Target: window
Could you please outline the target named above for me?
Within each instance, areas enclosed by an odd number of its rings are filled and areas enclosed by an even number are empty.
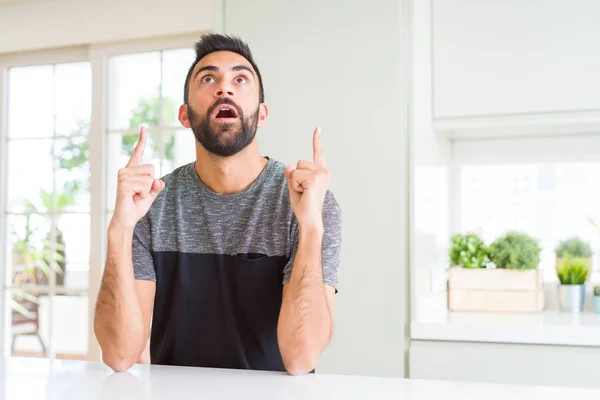
[[[183,93],[185,78],[195,55],[192,49],[180,49],[115,56],[110,59],[109,76],[109,104],[107,152],[107,203],[108,221],[114,208],[118,170],[125,166],[138,139],[140,127],[144,124],[148,126],[149,137],[144,154],[144,162],[155,165],[156,176],[165,176],[177,167],[195,160],[195,139],[191,130],[182,128],[178,118],[179,107],[183,102]]]
[[[88,317],[88,281],[90,257],[90,203],[89,178],[90,174],[88,137],[91,111],[91,68],[88,62],[67,63],[8,68],[8,129],[5,143],[7,147],[7,178],[6,209],[2,210],[7,242],[5,260],[3,292],[7,325],[8,349],[5,353],[17,356],[32,356],[87,359]]]
[[[533,236],[538,240],[542,248],[540,265],[544,270],[544,280],[549,281],[557,281],[554,271],[555,261],[554,251],[560,240],[573,236],[577,236],[590,243],[594,252],[593,270],[598,272],[600,241],[599,232],[592,222],[600,222],[600,186],[597,181],[600,170],[600,161],[586,161],[582,162],[553,162],[462,166],[460,174],[461,184],[460,199],[462,231],[478,231],[488,243],[509,230],[517,230]]]
[[[6,157],[0,157],[0,261],[0,288],[2,296],[0,305],[0,356],[7,355],[100,360],[100,350],[92,329],[94,306],[105,260],[106,227],[114,209],[117,171],[125,165],[138,139],[140,126],[146,124],[150,135],[144,154],[144,162],[154,164],[156,176],[164,176],[180,166],[195,160],[195,139],[190,129],[182,129],[177,113],[183,101],[184,80],[196,54],[191,47],[198,35],[104,45],[0,57],[0,143],[0,150]]]

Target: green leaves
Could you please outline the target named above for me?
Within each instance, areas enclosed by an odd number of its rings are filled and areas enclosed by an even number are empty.
[[[477,234],[473,233],[467,233],[466,235],[456,234],[451,237],[451,245],[449,250],[449,254],[452,266],[460,266],[464,268],[485,268],[485,263],[489,261],[487,248],[485,244]]]
[[[176,113],[177,107],[175,101],[169,97],[160,97],[158,89],[156,94],[151,97],[143,97],[139,98],[136,108],[131,111],[129,122],[131,129],[139,129],[140,125],[147,124],[150,128],[161,126],[174,126],[177,122],[177,117]],[[126,154],[131,154],[139,136],[123,136],[123,149]],[[166,140],[164,144],[164,158],[169,161],[173,161],[175,156],[174,151],[174,144],[173,140]],[[160,147],[158,143],[152,143],[153,152],[159,152]],[[159,113],[162,104],[162,117]]]
[[[572,237],[561,241],[555,251],[556,257],[559,258],[564,258],[565,254],[569,254],[573,257],[586,258],[591,258],[593,253],[590,244],[576,237]]]
[[[533,238],[526,234],[514,231],[510,231],[504,236],[497,239],[490,245],[489,252],[489,256],[491,260],[495,264],[497,268],[502,268],[520,270],[536,269],[540,262],[540,255],[541,249],[536,239]]]
[[[562,263],[556,266],[556,273],[561,284],[566,285],[579,285],[584,284],[589,273],[589,269],[585,259],[579,258],[572,258],[570,254],[565,254],[563,257]]]

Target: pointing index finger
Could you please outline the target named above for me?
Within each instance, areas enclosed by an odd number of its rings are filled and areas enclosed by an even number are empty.
[[[317,127],[314,132],[313,137],[313,161],[317,166],[324,167],[325,163],[322,149],[320,140],[321,128]]]
[[[133,151],[130,159],[128,163],[127,162],[127,167],[139,166],[142,162],[142,158],[146,142],[147,134],[145,127],[141,127],[139,139]]]

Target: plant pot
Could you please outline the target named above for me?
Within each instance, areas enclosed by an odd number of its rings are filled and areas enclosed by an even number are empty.
[[[559,285],[558,290],[559,301],[560,307],[563,312],[579,313],[579,312],[583,311],[583,307],[585,295],[585,285]]]
[[[448,310],[454,311],[533,313],[540,312],[544,307],[545,302],[544,297],[542,269],[524,270],[514,270],[494,268],[490,269],[483,268],[475,269],[468,269],[456,267],[449,270],[448,294]]]
[[[595,312],[599,314],[600,314],[600,296],[594,296],[593,299]]]

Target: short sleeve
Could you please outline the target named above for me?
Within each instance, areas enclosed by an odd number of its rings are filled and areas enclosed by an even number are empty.
[[[151,249],[151,235],[150,222],[147,214],[137,223],[134,231],[132,249],[132,259],[135,279],[140,280],[156,281],[156,277]]]
[[[328,190],[323,207],[323,215],[324,231],[322,247],[322,257],[323,279],[325,284],[328,284],[335,288],[337,293],[339,285],[339,270],[342,239],[342,222],[341,209],[332,192]],[[298,224],[294,217],[291,236],[292,249],[290,259],[284,269],[284,273],[283,284],[289,282],[298,247]]]

